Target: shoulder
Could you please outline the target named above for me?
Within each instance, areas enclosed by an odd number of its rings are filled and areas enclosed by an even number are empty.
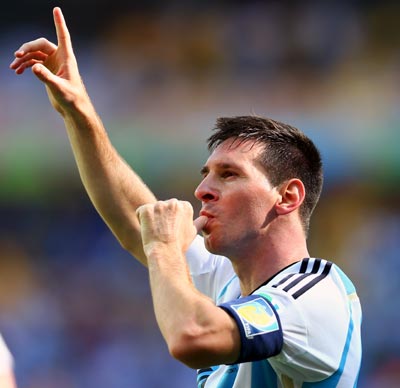
[[[315,288],[337,288],[345,296],[356,293],[355,287],[350,279],[337,265],[330,261],[318,258],[306,258],[301,261],[294,264],[284,269],[263,285],[260,289],[266,289],[271,288],[282,291],[290,295],[293,299],[297,299],[308,293],[312,292],[311,290]]]
[[[338,266],[328,260],[309,258],[297,263],[281,272],[269,282],[255,292],[269,299],[278,314],[282,327],[284,342],[282,352],[271,362],[278,367],[282,363],[294,367],[293,373],[303,373],[303,366],[313,362],[319,366],[310,374],[315,378],[325,378],[333,373],[338,367],[342,359],[344,348],[345,350],[350,343],[356,347],[360,340],[359,335],[360,316],[359,303],[354,286],[350,280]],[[321,344],[324,344],[324,349],[321,353]]]
[[[330,318],[339,323],[340,319],[345,327],[346,326],[352,310],[351,305],[354,301],[359,303],[354,285],[339,267],[330,261],[317,258],[307,258],[287,268],[261,287],[255,293],[271,298],[277,306],[281,308],[281,314],[288,314],[287,309],[297,310],[296,315],[300,314],[308,326],[317,319],[328,323]]]

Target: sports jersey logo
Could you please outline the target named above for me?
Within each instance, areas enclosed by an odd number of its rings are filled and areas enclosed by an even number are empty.
[[[271,306],[262,298],[257,298],[240,304],[232,305],[232,307],[241,320],[247,337],[268,333],[274,331],[279,330],[279,324]]]

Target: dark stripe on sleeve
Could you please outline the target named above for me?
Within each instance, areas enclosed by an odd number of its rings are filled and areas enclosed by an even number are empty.
[[[278,282],[279,283],[274,284],[272,287],[276,287],[275,288],[284,283],[289,279],[295,275],[296,274],[293,273],[289,274]]]
[[[311,275],[314,275],[311,273],[307,273],[300,276],[296,279],[294,280],[285,287],[282,289],[287,292],[288,291],[302,281],[306,278]]]
[[[283,288],[283,290],[287,292],[288,291],[309,276],[317,273],[319,269],[321,263],[321,259],[316,259],[313,265],[311,272],[307,273],[305,273],[294,280]],[[289,279],[289,276],[282,280],[286,280],[285,281]],[[283,283],[282,281],[277,284],[277,286]],[[302,267],[304,262],[305,261],[309,259],[307,259],[303,260]],[[302,269],[300,269],[300,272],[302,272]]]
[[[321,261],[321,259],[315,259],[315,261],[311,272],[315,274],[316,273],[317,273],[320,267]]]
[[[326,277],[329,273],[332,266],[332,262],[327,262],[321,274],[308,283],[303,287],[294,293],[293,294],[292,296],[295,300],[316,284]]]
[[[309,258],[307,258],[303,260],[301,264],[300,271],[298,272],[302,273],[305,273],[307,269],[309,261]]]

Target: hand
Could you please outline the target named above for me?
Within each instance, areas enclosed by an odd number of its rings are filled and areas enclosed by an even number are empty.
[[[185,201],[180,201],[176,199],[171,199],[167,201],[160,201],[154,204],[147,204],[138,208],[136,212],[141,225],[141,231],[144,250],[147,256],[156,249],[161,247],[163,249],[167,247],[178,250],[184,254],[195,237],[197,232],[203,228],[207,220],[207,217],[202,216],[193,221],[193,209],[190,203]]]
[[[11,69],[15,70],[16,74],[22,74],[26,69],[31,67],[33,72],[41,81],[45,83],[49,98],[54,108],[63,115],[80,100],[82,96],[88,99],[87,94],[80,77],[77,62],[73,50],[69,32],[60,8],[56,7],[53,11],[54,22],[57,34],[58,46],[44,38],[40,38],[23,44],[15,53],[15,59],[10,65]]]

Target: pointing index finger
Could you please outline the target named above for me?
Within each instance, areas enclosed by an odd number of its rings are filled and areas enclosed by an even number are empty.
[[[60,8],[56,6],[53,10],[53,14],[54,22],[56,30],[58,43],[58,46],[65,49],[70,50],[72,49],[71,41],[69,31],[66,24],[64,17]]]

